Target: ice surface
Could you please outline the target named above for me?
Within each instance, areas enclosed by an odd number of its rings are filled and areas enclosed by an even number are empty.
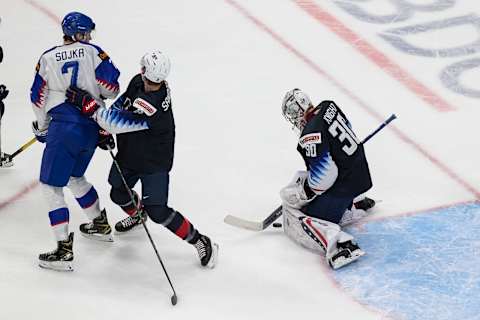
[[[179,296],[177,307],[170,306],[170,289],[145,235],[141,232],[107,243],[92,242],[75,233],[75,272],[59,273],[37,268],[37,255],[54,247],[45,203],[36,182],[43,146],[37,143],[16,158],[14,167],[0,171],[0,319],[131,319],[192,319],[287,319],[307,316],[325,319],[428,319],[419,311],[423,307],[433,308],[431,300],[440,302],[430,315],[448,318],[478,319],[478,236],[478,210],[475,204],[441,211],[443,207],[480,199],[480,181],[478,141],[478,98],[467,93],[479,91],[479,67],[462,72],[458,82],[473,91],[453,90],[442,82],[441,72],[466,60],[471,67],[478,58],[478,31],[473,24],[427,34],[411,34],[411,44],[433,50],[472,44],[472,50],[457,51],[457,56],[429,57],[406,54],[380,37],[399,28],[479,14],[475,1],[416,1],[418,8],[387,23],[368,23],[346,11],[339,5],[347,3],[361,6],[371,15],[392,15],[401,1],[252,1],[216,0],[194,1],[116,1],[0,0],[0,42],[5,54],[0,70],[0,79],[10,90],[2,125],[2,149],[10,153],[31,138],[30,123],[34,118],[28,98],[36,62],[42,52],[61,43],[60,19],[69,11],[82,11],[93,17],[97,26],[94,42],[106,50],[121,71],[122,88],[139,69],[139,58],[150,49],[163,49],[172,59],[170,83],[177,128],[175,163],[171,176],[170,205],[185,214],[200,231],[212,237],[220,246],[219,266],[213,270],[201,269],[195,250],[158,225],[149,226]],[[278,192],[304,164],[295,151],[296,137],[281,115],[280,104],[285,92],[296,86],[306,91],[315,103],[333,98],[348,115],[361,139],[393,112],[399,117],[392,126],[367,143],[366,150],[374,182],[370,196],[381,200],[370,223],[351,229],[368,255],[336,274],[325,265],[323,259],[290,242],[278,228],[256,233],[240,230],[222,223],[226,213],[260,221],[279,205]],[[109,200],[106,178],[111,161],[107,153],[98,150],[86,176],[95,185],[113,223],[124,216]],[[384,54],[386,58],[430,90],[431,94],[445,100],[454,110],[447,112],[439,111],[406,82],[392,76],[383,60],[375,62],[375,52]],[[66,192],[71,211],[71,229],[75,231],[86,219],[70,194]],[[311,14],[316,7],[328,13],[336,20],[317,19]],[[349,28],[353,34],[332,32],[332,27]],[[366,42],[377,51],[361,52]],[[458,69],[449,74],[451,86]],[[410,218],[394,218],[407,213]]]

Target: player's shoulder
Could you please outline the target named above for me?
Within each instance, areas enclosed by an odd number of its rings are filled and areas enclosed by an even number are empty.
[[[317,106],[318,110],[319,108],[318,117],[323,119],[326,123],[331,123],[332,120],[337,114],[342,112],[340,108],[334,101],[330,100],[324,100]]]
[[[143,84],[142,78],[140,73],[138,74],[137,74],[133,77],[132,78],[129,83],[128,87],[142,88]]]
[[[61,45],[56,45],[58,46],[54,46],[46,50],[41,54],[40,59],[45,56],[57,49],[63,46]]]
[[[110,58],[108,54],[99,46],[90,42],[78,41],[77,43],[91,50],[96,54],[97,54],[100,59],[103,60],[109,60]]]

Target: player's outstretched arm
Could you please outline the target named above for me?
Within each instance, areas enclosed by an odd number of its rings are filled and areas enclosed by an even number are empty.
[[[116,134],[144,130],[149,129],[148,124],[145,118],[132,112],[115,108],[106,109],[106,108],[100,106],[92,96],[87,91],[74,87],[67,88],[66,97],[66,102],[71,103],[79,109],[83,115],[91,117],[105,130],[112,134]]]

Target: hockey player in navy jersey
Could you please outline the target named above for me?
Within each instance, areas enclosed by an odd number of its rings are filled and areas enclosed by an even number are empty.
[[[140,226],[146,213],[151,220],[164,226],[180,238],[196,247],[202,266],[211,268],[215,266],[219,246],[197,230],[192,223],[176,210],[168,206],[169,173],[172,168],[174,153],[175,127],[169,86],[166,79],[170,71],[170,60],[163,52],[153,51],[144,55],[141,60],[141,73],[133,77],[126,90],[109,110],[97,105],[88,92],[72,87],[67,93],[68,101],[81,107],[82,113],[95,119],[101,127],[117,137],[118,152],[116,158],[127,183],[131,190],[139,180],[142,186],[142,195],[134,194],[138,207],[134,205],[116,167],[112,164],[108,180],[111,186],[110,196],[113,202],[120,206],[129,216],[115,224],[116,232],[122,234]]]
[[[10,167],[14,164],[9,154],[2,152],[1,143],[1,128],[2,118],[4,114],[5,108],[4,102],[3,101],[7,96],[9,92],[9,90],[7,90],[6,86],[2,84],[1,86],[0,84],[0,168]]]
[[[101,210],[97,193],[94,187],[85,179],[84,174],[98,144],[106,143],[99,134],[99,127],[96,122],[83,116],[75,106],[65,102],[66,89],[72,85],[88,90],[100,105],[104,104],[103,99],[116,97],[119,91],[119,72],[105,52],[99,47],[90,43],[92,30],[96,27],[91,18],[79,12],[71,12],[65,16],[62,22],[63,36],[63,44],[52,48],[43,53],[38,62],[31,92],[31,100],[37,120],[32,123],[32,129],[38,141],[45,144],[41,165],[40,178],[41,188],[49,206],[49,219],[57,241],[57,250],[39,255],[39,263],[40,267],[62,270],[73,270],[73,232],[69,233],[69,209],[64,199],[63,188],[68,187],[91,222],[79,226],[83,234],[105,241],[112,241],[111,230],[107,220],[105,210]]]
[[[301,132],[297,148],[305,163],[307,170],[297,172],[292,182],[280,191],[283,203],[284,229],[287,235],[304,246],[325,255],[327,261],[332,268],[337,269],[360,258],[364,253],[354,241],[351,235],[340,228],[367,215],[366,211],[372,208],[376,202],[366,197],[354,203],[355,199],[372,187],[371,177],[363,146],[355,135],[349,122],[342,110],[332,101],[324,101],[315,107],[308,96],[298,88],[287,92],[282,103],[282,112],[285,118]]]
[[[9,154],[3,153],[1,150],[1,121],[5,110],[5,106],[3,101],[7,96],[9,92],[9,90],[7,90],[6,86],[2,84],[1,86],[0,84],[0,168],[5,167],[10,167],[14,164]],[[3,60],[3,50],[1,46],[0,47],[0,64]]]

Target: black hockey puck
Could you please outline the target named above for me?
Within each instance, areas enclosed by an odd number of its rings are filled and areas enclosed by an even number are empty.
[[[282,227],[282,223],[281,223],[275,222],[277,223],[273,223],[272,226],[275,228],[281,228]]]

